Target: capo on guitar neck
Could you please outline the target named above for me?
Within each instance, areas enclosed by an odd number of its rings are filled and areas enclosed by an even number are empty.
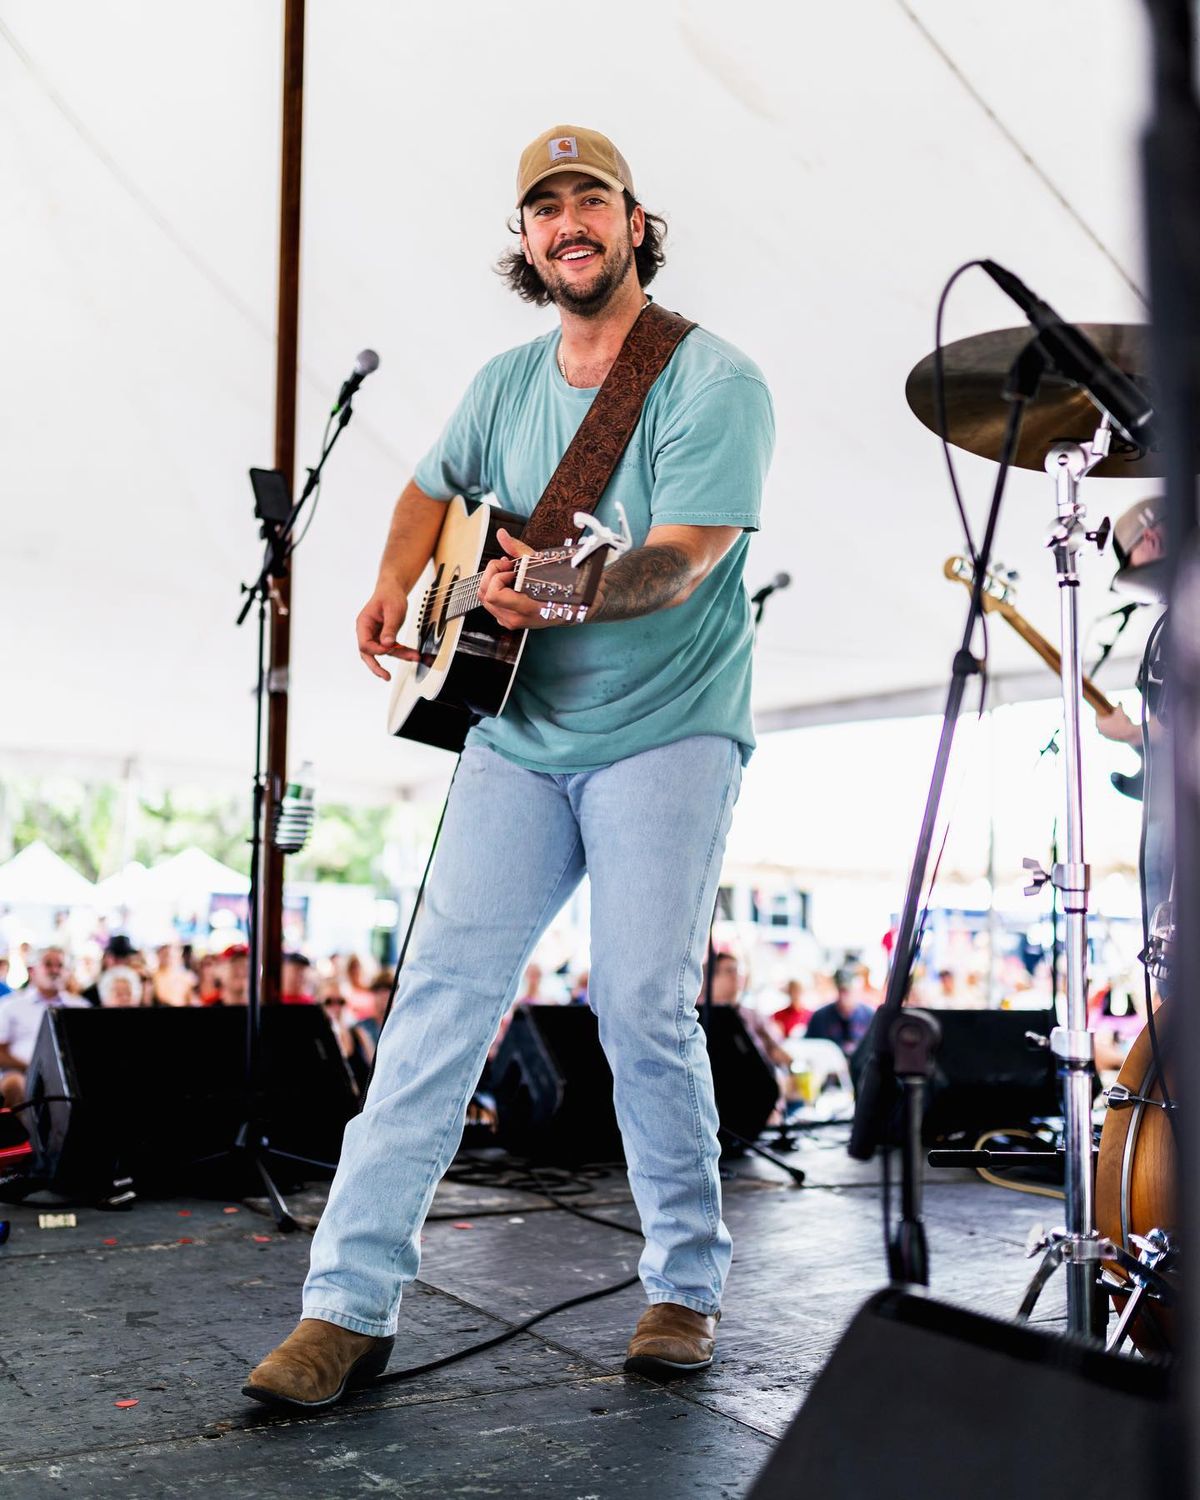
[[[611,549],[613,555],[605,564],[606,568],[616,557],[632,547],[632,538],[624,505],[616,500],[615,505],[620,531],[615,531],[601,523],[594,515],[583,511],[574,512],[573,522],[583,533],[575,547],[570,566],[577,568],[593,553],[603,546]]]

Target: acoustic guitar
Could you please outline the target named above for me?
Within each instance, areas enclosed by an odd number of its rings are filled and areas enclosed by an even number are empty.
[[[397,663],[388,717],[388,733],[454,751],[461,751],[468,729],[480,719],[502,714],[512,688],[528,632],[503,628],[479,603],[479,587],[486,563],[505,554],[495,537],[501,526],[518,538],[526,520],[489,504],[470,504],[458,496],[450,501],[427,576],[430,580],[417,608],[410,608],[399,642],[419,652],[420,661]],[[594,533],[518,559],[514,588],[541,602],[543,617],[582,623],[594,599],[605,562],[613,547]]]
[[[985,613],[998,613],[1037,654],[1056,676],[1061,674],[1061,653],[1019,613],[1012,601],[1015,594],[1013,583],[990,570],[983,580],[982,603]],[[969,591],[973,587],[974,568],[969,560],[961,556],[947,558],[943,568],[945,578],[962,582]],[[1111,714],[1116,707],[1085,675],[1082,680],[1082,693],[1088,705],[1099,714]],[[1136,800],[1141,798],[1143,775],[1140,771],[1133,775],[1116,772],[1110,778],[1118,791]],[[1142,755],[1139,747],[1131,746],[1140,759]]]

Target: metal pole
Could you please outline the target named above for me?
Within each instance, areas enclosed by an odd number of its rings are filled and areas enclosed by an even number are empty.
[[[285,0],[282,84],[282,127],[274,466],[284,474],[289,492],[294,488],[299,301],[305,0]],[[288,573],[272,580],[268,690],[267,767],[264,807],[265,828],[269,830],[286,781],[290,639],[291,577]],[[284,856],[264,835],[260,926],[263,1002],[274,1003],[279,999],[281,982]]]
[[[1062,895],[1065,927],[1066,1027],[1056,1027],[1050,1040],[1063,1084],[1065,1131],[1065,1188],[1068,1325],[1072,1332],[1087,1337],[1102,1337],[1096,1282],[1099,1267],[1091,1252],[1096,1240],[1091,1111],[1094,1073],[1094,1042],[1087,1024],[1087,921],[1089,870],[1085,862],[1080,711],[1082,692],[1076,558],[1085,535],[1077,484],[1097,459],[1078,443],[1055,444],[1047,456],[1046,468],[1055,480],[1058,524],[1052,539],[1060,593],[1062,690],[1064,711],[1064,764],[1066,788],[1066,861],[1053,869],[1051,879]]]

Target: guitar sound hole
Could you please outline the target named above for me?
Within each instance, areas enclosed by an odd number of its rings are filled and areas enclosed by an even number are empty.
[[[445,590],[440,609],[437,628],[437,636],[439,643],[444,634],[448,621],[448,614],[453,587],[461,577],[461,566],[456,566]]]
[[[443,591],[444,565],[439,565],[424,603],[418,640],[420,658],[415,667],[415,679],[419,683],[430,669],[436,659],[443,633],[449,590],[445,588],[445,599],[441,598]]]

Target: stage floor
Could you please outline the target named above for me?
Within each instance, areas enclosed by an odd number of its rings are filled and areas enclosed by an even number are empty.
[[[799,1189],[768,1164],[737,1162],[726,1185],[725,1214],[736,1244],[716,1362],[708,1373],[662,1387],[621,1373],[624,1347],[643,1304],[637,1287],[552,1318],[500,1347],[426,1376],[376,1388],[319,1417],[278,1416],[240,1396],[247,1370],[294,1326],[309,1237],[283,1234],[247,1204],[187,1199],[139,1204],[128,1214],[78,1210],[75,1228],[40,1228],[36,1207],[0,1208],[14,1227],[0,1251],[3,1335],[0,1345],[0,1491],[14,1500],[47,1496],[159,1497],[216,1494],[275,1497],[502,1495],[577,1500],[671,1500],[674,1496],[733,1497],[744,1494],[859,1304],[885,1281],[876,1168],[849,1162],[840,1126],[808,1140],[790,1159],[809,1174]],[[556,1302],[633,1274],[639,1240],[575,1218],[521,1192],[444,1183],[424,1235],[422,1276],[407,1297],[391,1368],[415,1365],[486,1338]],[[1059,1221],[1060,1203],[987,1185],[969,1174],[932,1174],[926,1198],[934,1294],[985,1312],[1010,1316],[1032,1268],[1022,1252],[1031,1226]],[[636,1224],[623,1177],[612,1173],[578,1204]],[[1062,1321],[1061,1275],[1044,1296],[1039,1322]],[[318,1212],[322,1194],[294,1199],[300,1211]]]

